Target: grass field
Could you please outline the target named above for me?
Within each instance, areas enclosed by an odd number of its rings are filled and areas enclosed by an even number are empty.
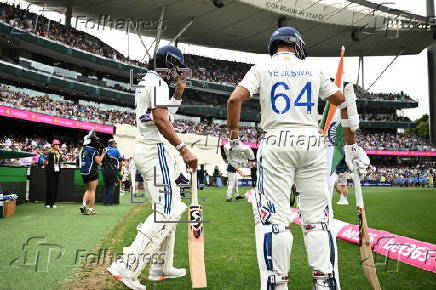
[[[81,249],[96,253],[101,249],[107,249],[113,253],[121,252],[123,247],[131,242],[136,233],[136,225],[144,220],[151,211],[148,205],[131,205],[125,197],[121,205],[108,208],[98,207],[101,213],[97,216],[81,216],[76,213],[77,204],[64,204],[57,210],[44,209],[41,204],[31,204],[19,206],[16,217],[0,220],[0,247],[2,251],[0,262],[2,277],[0,281],[0,289],[126,289],[103,271],[107,265],[86,264],[75,265],[74,261],[77,251]],[[251,206],[244,200],[232,203],[224,202],[225,189],[211,188],[198,193],[207,199],[203,202],[206,219],[212,222],[205,225],[205,252],[209,289],[259,289],[257,262],[255,257],[254,231],[251,213]],[[436,218],[434,213],[436,209],[436,189],[374,188],[364,187],[364,192],[369,226],[430,243],[436,243]],[[31,236],[45,236],[48,243],[59,244],[64,250],[64,256],[50,263],[46,272],[36,271],[32,266],[17,268],[9,264],[14,258],[23,256],[23,244]],[[386,272],[383,268],[378,269],[379,279],[383,289],[436,289],[436,275],[401,263],[397,273]],[[358,246],[338,241],[340,275],[342,289],[370,289],[361,271]],[[291,289],[311,289],[311,274],[308,267],[300,228],[293,225],[292,230],[294,238],[289,285]],[[175,266],[189,268],[187,257],[187,225],[178,225],[175,259]],[[150,289],[190,289],[190,277],[151,283],[147,281],[147,271],[145,270],[140,280]],[[335,206],[335,217],[346,222],[356,223],[353,194],[351,189],[350,206],[344,207]]]

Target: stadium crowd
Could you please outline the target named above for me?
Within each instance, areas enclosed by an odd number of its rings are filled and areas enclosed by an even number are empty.
[[[7,86],[0,86],[0,104],[11,105],[16,108],[29,109],[40,111],[55,116],[63,117],[78,120],[78,119],[106,124],[135,124],[135,116],[133,112],[117,110],[103,110],[96,106],[89,104],[85,105],[77,104],[71,101],[63,101],[55,100],[46,95],[39,96],[35,97],[9,89]]]
[[[25,9],[21,9],[20,5],[10,5],[6,3],[0,3],[0,21],[6,24],[32,33],[39,37],[47,38],[78,49],[118,61],[144,67],[145,63],[130,59],[96,37],[70,26],[64,25],[56,21],[50,20],[43,16],[31,12]],[[187,54],[185,56],[186,67],[192,68],[192,73],[193,79],[218,83],[225,85],[234,86],[242,79],[244,75],[250,68],[251,64],[233,61],[221,60],[197,55]],[[380,100],[398,101],[415,102],[412,98],[403,92],[397,93],[371,93],[355,85],[356,94],[359,99]]]
[[[360,134],[358,138],[359,145],[368,150],[397,150],[420,151],[431,151],[435,149],[425,140],[417,136],[412,135],[408,134],[408,135],[397,133],[398,134],[388,133],[373,133],[369,134]]]
[[[402,117],[390,115],[382,115],[370,114],[366,114],[362,113],[361,115],[360,113],[360,120],[366,122],[364,121],[379,122],[413,122],[407,117]]]
[[[189,133],[201,135],[207,135],[217,137],[222,137],[227,136],[227,127],[212,123],[201,123],[189,121],[181,120],[176,120],[173,125],[177,133]],[[257,143],[261,137],[262,131],[253,127],[240,127],[240,139],[244,142],[248,142]]]
[[[83,105],[68,101],[55,100],[46,95],[36,96],[30,96],[24,93],[9,88],[8,86],[0,85],[0,103],[18,108],[35,110],[48,113],[56,116],[87,121],[91,121],[106,124],[128,124],[135,125],[135,113],[131,110],[116,110],[118,109],[105,110],[96,105],[90,104]],[[432,150],[426,141],[416,137],[397,134],[381,134],[365,135],[359,139],[365,149],[392,150],[416,150],[421,151]],[[204,135],[220,136],[225,136],[225,128],[213,123],[199,123],[187,121],[176,121],[174,125],[178,133],[190,133]],[[262,135],[258,128],[250,127],[243,127],[241,130],[241,139],[246,142],[257,142]],[[401,120],[405,120],[404,117],[386,117],[385,121]],[[369,120],[368,116],[362,115],[362,120]],[[373,120],[383,120],[378,117]]]
[[[215,59],[208,57],[200,56],[196,55],[186,54],[185,57],[185,62],[187,67],[192,69],[192,78],[204,81],[219,83],[225,85],[232,86],[236,86],[239,81],[243,78],[246,72],[250,69],[251,65],[246,63],[231,61]]]
[[[357,85],[354,85],[354,89],[357,97],[358,99],[377,100],[397,101],[412,102],[416,102],[412,98],[403,92],[397,93],[372,93],[364,89]]]
[[[365,177],[364,182],[367,184],[381,185],[380,184],[396,186],[433,187],[434,185],[433,181],[436,176],[435,164],[429,160],[422,162],[417,162],[413,165],[405,166],[407,165],[398,166],[386,165],[372,165],[368,168],[368,172]],[[7,165],[30,166],[42,167],[45,156],[48,152],[50,148],[50,143],[46,139],[38,137],[25,137],[16,135],[14,136],[8,136],[0,137],[0,149],[27,152],[35,154],[35,156],[7,161]],[[73,142],[68,141],[62,143],[60,147],[63,166],[72,168],[76,167],[78,157],[81,147]]]
[[[20,5],[10,5],[6,3],[0,3],[0,21],[14,27],[27,31],[40,37],[48,38],[66,45],[94,54],[103,56],[110,59],[139,66],[144,66],[144,64],[138,61],[129,59],[113,48],[96,37],[82,31],[77,30],[73,27],[64,25],[56,21],[50,20],[42,15],[35,14],[25,9],[21,9]]]
[[[0,137],[0,149],[7,150],[11,150],[32,153],[36,155],[32,157],[11,160],[7,161],[12,164],[18,164],[21,166],[36,166],[41,167],[46,155],[50,149],[50,144],[48,140],[40,137],[26,137],[18,135],[13,136],[6,136]],[[61,144],[60,149],[61,151],[62,161],[65,167],[75,167],[76,163],[81,147],[76,144],[66,142]]]
[[[128,124],[135,125],[135,114],[133,110],[123,111],[114,109],[108,110],[104,110],[96,105],[88,104],[84,105],[75,103],[71,101],[62,101],[53,99],[46,95],[34,97],[11,89],[7,86],[0,86],[0,104],[11,106],[18,108],[35,110],[52,115],[62,117],[102,123],[107,124]],[[434,149],[427,141],[416,136],[399,134],[385,133],[375,133],[371,134],[361,134],[358,139],[360,145],[369,150],[398,150],[429,151]],[[209,135],[217,137],[226,135],[226,127],[213,123],[176,120],[174,126],[177,133],[189,133],[203,135]],[[257,143],[264,133],[260,129],[253,127],[241,127],[240,135],[242,141],[247,142]]]
[[[434,169],[434,165],[428,164],[418,164],[415,166],[409,166],[405,167],[399,166],[384,166],[378,167],[372,165],[368,168],[368,172],[365,177],[364,182],[371,184],[385,184],[394,186],[409,187],[434,187],[434,180],[436,173]]]

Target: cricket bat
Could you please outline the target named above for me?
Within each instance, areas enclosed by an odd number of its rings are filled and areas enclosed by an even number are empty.
[[[356,202],[356,206],[359,223],[359,243],[361,260],[361,264],[363,268],[364,273],[372,289],[377,290],[381,289],[378,279],[370,242],[370,237],[369,237],[367,221],[364,206],[361,186],[360,182],[360,178],[357,163],[354,166],[355,169],[353,173],[353,180],[355,191]]]
[[[189,260],[190,272],[192,284],[192,288],[203,288],[207,287],[207,282],[204,257],[204,246],[203,217],[202,207],[198,204],[197,179],[197,171],[193,171],[191,178],[191,203],[189,207],[188,216],[189,223],[188,224],[188,244]]]

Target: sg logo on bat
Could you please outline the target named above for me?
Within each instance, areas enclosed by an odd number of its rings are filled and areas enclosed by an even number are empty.
[[[202,237],[203,230],[202,215],[202,210],[200,206],[194,206],[190,208],[190,220],[194,222],[195,223],[191,223],[191,229],[194,239],[198,239]]]

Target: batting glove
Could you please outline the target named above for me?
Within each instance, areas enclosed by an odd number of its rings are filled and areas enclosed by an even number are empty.
[[[359,174],[363,177],[367,172],[366,170],[370,164],[370,160],[366,153],[361,147],[356,144],[351,144],[353,145],[346,145],[344,146],[345,156],[345,160],[350,171],[354,173],[354,170],[358,170]],[[358,168],[354,168],[355,166],[356,164]]]
[[[231,148],[231,149],[235,149],[237,150],[240,145],[240,139],[230,139],[229,143]]]
[[[254,154],[250,147],[247,145],[240,144],[240,143],[239,139],[232,139],[229,143],[224,146],[224,150],[227,156],[227,160],[229,164],[236,168],[243,167],[245,166],[248,160],[253,160],[254,158]]]

